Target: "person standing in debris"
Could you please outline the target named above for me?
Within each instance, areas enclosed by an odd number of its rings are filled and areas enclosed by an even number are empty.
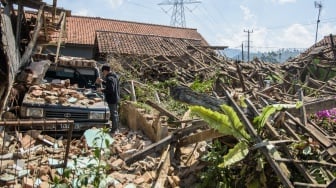
[[[97,78],[96,83],[99,84],[103,84],[104,88],[99,89],[104,93],[106,102],[107,102],[110,110],[110,120],[112,121],[111,132],[113,133],[117,131],[119,127],[119,123],[118,106],[120,98],[119,79],[119,77],[115,72],[111,71],[111,67],[107,65],[103,65],[101,70],[103,75],[103,79],[99,78]]]

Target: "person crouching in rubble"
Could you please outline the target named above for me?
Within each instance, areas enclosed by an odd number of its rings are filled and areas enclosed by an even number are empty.
[[[110,110],[110,120],[112,121],[111,132],[112,133],[118,132],[119,124],[118,105],[120,98],[119,77],[115,72],[111,71],[111,67],[107,65],[103,65],[101,70],[103,75],[103,79],[102,79],[98,77],[96,81],[97,84],[103,84],[104,88],[99,88],[98,90],[102,91],[104,93],[106,102],[107,102]]]

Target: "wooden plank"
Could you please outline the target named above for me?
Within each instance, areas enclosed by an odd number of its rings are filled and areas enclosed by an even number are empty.
[[[216,64],[220,64],[218,63],[221,62],[221,60],[216,57],[210,57],[207,53],[202,50],[201,50],[195,46],[194,45],[193,46],[190,42],[184,41],[190,45],[187,47],[190,47],[196,50],[200,53],[205,56],[210,60]]]
[[[333,142],[329,139],[324,136],[326,135],[324,135],[313,126],[309,124],[308,124],[305,126],[292,115],[290,113],[286,112],[285,112],[287,116],[306,131],[323,145],[328,148],[333,146]],[[336,147],[335,148],[336,150]]]
[[[299,92],[299,99],[303,104],[303,105],[300,109],[300,115],[301,121],[305,127],[307,124],[307,117],[306,110],[304,102],[304,95],[302,90],[300,87]]]
[[[195,121],[197,122],[193,122],[193,125],[176,131],[170,135],[169,135],[158,142],[156,143],[154,143],[147,147],[142,150],[135,153],[129,157],[125,159],[125,163],[128,165],[131,164],[136,161],[139,160],[143,159],[146,156],[151,154],[152,153],[160,151],[164,148],[168,146],[172,141],[176,141],[181,138],[187,135],[196,130],[207,126],[207,124],[203,121]]]
[[[161,113],[169,117],[170,118],[172,118],[174,120],[179,120],[179,118],[175,115],[164,108],[160,106],[154,102],[150,100],[147,100],[146,103],[147,104],[159,111]]]
[[[129,165],[135,162],[136,161],[143,159],[146,156],[151,154],[152,153],[161,151],[171,143],[173,139],[173,135],[168,135],[168,136],[156,143],[152,144],[149,146],[140,151],[137,152],[132,155],[124,160],[127,165]]]
[[[66,12],[67,17],[68,16],[71,16],[71,12],[72,11],[61,8],[54,8],[53,6],[49,5],[48,6],[45,2],[34,0],[10,0],[14,3],[17,4],[21,4],[22,6],[27,7],[34,9],[38,9],[42,6],[44,6],[44,10],[53,14],[53,13],[60,14],[62,12]]]
[[[8,72],[4,73],[5,75],[4,80],[3,78],[2,82],[1,86],[5,89],[1,91],[1,95],[5,97],[0,98],[0,105],[1,111],[2,113],[5,109],[7,105],[7,101],[14,81],[14,79],[18,71],[20,65],[19,62],[19,53],[18,49],[16,45],[14,34],[12,27],[10,11],[10,4],[7,4],[4,8],[3,13],[0,17],[1,21],[0,20],[1,28],[1,33],[2,45],[4,49],[4,54],[6,57],[6,61],[3,62],[5,67],[7,68]]]
[[[240,66],[238,62],[239,61],[235,61],[236,67],[240,82],[242,86],[243,92],[247,91],[246,90],[245,82],[241,71]]]
[[[167,149],[164,151],[161,157],[160,162],[158,166],[158,177],[153,187],[154,188],[160,188],[165,187],[165,183],[167,179],[168,175],[168,171],[169,171],[171,155],[169,154],[171,153],[170,150],[172,149],[171,145],[168,145]]]
[[[168,42],[172,45],[174,46],[189,56],[193,61],[197,63],[203,67],[206,67],[209,66],[201,62],[197,59],[191,54],[182,48],[171,41],[169,40],[165,40]]]
[[[57,48],[56,52],[55,63],[59,62],[58,61],[59,54],[60,50],[61,43],[63,38],[63,35],[65,31],[65,25],[66,21],[65,23],[66,17],[65,12],[62,12],[60,18],[61,16],[62,21],[61,22],[61,29],[58,37]]]
[[[208,129],[210,130],[207,130],[194,134],[190,136],[185,137],[179,140],[178,147],[182,147],[185,146],[202,141],[210,140],[224,136],[224,134],[220,133],[217,131],[213,129]]]
[[[28,65],[29,62],[33,52],[34,48],[35,48],[37,39],[39,35],[40,30],[42,26],[43,21],[42,16],[44,5],[42,5],[39,10],[38,12],[37,21],[37,25],[35,26],[34,33],[32,38],[28,44],[28,45],[20,61],[20,67],[24,67]]]
[[[312,114],[322,110],[336,108],[336,98],[334,97],[330,97],[332,98],[321,98],[314,101],[309,102],[305,103],[305,107],[307,115],[308,114]],[[288,109],[287,112],[288,112],[294,116],[296,116],[300,115],[300,109]]]
[[[20,44],[21,37],[20,39],[21,33],[21,21],[23,13],[23,7],[22,5],[18,5],[17,16],[16,30],[16,34],[15,38],[16,36],[15,40],[16,39],[15,43],[16,41],[16,46],[19,46]]]

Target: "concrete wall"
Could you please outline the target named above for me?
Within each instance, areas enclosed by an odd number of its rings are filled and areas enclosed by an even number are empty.
[[[153,141],[155,142],[160,140],[168,135],[168,126],[167,122],[166,122],[168,118],[165,116],[160,116],[159,113],[151,114],[147,114],[144,109],[138,108],[135,103],[134,103],[130,101],[126,101],[121,104],[120,109],[120,116],[121,122],[125,125],[126,125],[132,130],[139,130],[143,131],[145,135]]]

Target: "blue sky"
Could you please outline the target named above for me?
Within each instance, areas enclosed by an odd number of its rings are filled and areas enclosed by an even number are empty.
[[[251,51],[269,51],[284,48],[307,48],[314,44],[315,40],[316,26],[318,10],[314,5],[314,0],[198,0],[202,3],[194,4],[185,4],[185,10],[186,26],[189,28],[196,28],[211,45],[219,45],[240,49],[242,43],[247,46],[247,30],[254,31],[250,34],[251,46]],[[72,0],[58,0],[58,6],[72,11],[73,15],[91,16],[114,19],[164,25],[169,25],[172,12],[172,6],[159,6],[158,4],[169,0]],[[336,0],[321,0],[322,7],[318,32],[318,40],[322,39],[324,35],[336,34],[336,15],[335,11],[336,5]],[[46,0],[47,4],[52,4],[52,0]]]

